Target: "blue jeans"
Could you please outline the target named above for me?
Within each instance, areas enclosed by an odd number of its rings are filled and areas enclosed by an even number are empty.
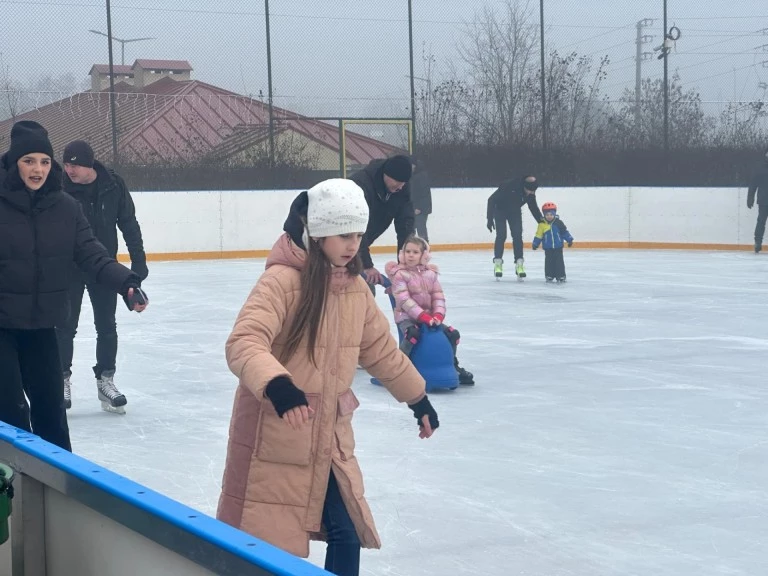
[[[322,516],[322,521],[327,533],[327,549],[324,569],[338,576],[359,576],[360,553],[361,545],[354,526],[343,501],[334,474],[331,470]]]

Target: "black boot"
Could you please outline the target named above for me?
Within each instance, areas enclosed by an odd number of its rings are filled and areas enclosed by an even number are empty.
[[[455,368],[458,374],[459,378],[459,384],[463,386],[474,386],[475,384],[473,374],[460,366],[457,359],[455,359]]]

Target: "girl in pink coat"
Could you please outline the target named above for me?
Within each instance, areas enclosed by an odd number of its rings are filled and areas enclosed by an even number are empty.
[[[438,267],[429,263],[431,257],[428,243],[420,237],[413,235],[407,239],[398,255],[399,262],[389,262],[384,269],[392,284],[391,292],[395,302],[395,321],[403,337],[400,347],[405,354],[409,355],[413,347],[419,341],[421,324],[442,327],[452,346],[454,353],[454,363],[459,376],[460,385],[474,386],[473,375],[459,365],[456,352],[460,337],[459,331],[451,326],[443,324],[446,312],[445,296],[438,278]]]

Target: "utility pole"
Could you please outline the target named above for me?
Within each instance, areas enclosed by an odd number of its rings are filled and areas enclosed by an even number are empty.
[[[116,109],[114,89],[114,65],[112,39],[111,14],[111,5],[110,0],[106,0],[108,51],[109,77],[109,97],[112,135],[113,167],[115,170],[119,169],[119,162],[117,136],[117,128]]]
[[[641,94],[642,72],[642,62],[652,57],[653,53],[642,49],[643,45],[652,41],[653,36],[649,35],[643,35],[643,28],[653,25],[653,19],[646,18],[637,22],[636,53],[636,72],[635,95],[635,121],[636,127],[640,125],[641,113]]]
[[[663,79],[664,101],[664,147],[666,153],[669,149],[669,93],[668,70],[668,60],[669,50],[664,49],[663,53],[664,75]],[[663,0],[663,37],[665,44],[668,35],[667,6],[667,0]]]
[[[545,91],[546,87],[545,76],[545,49],[544,4],[544,0],[540,0],[540,56],[541,76],[540,80],[541,90],[542,120],[542,146],[545,151],[548,149],[547,123],[546,102],[546,95]]]
[[[411,152],[413,153],[416,147],[416,100],[414,78],[414,57],[413,34],[413,21],[412,0],[408,0],[408,14],[409,36],[410,77],[410,88],[411,98],[410,102],[411,112],[411,120],[412,124],[411,131]]]
[[[266,39],[267,49],[268,83],[268,103],[269,125],[269,140],[270,154],[269,156],[270,168],[274,168],[275,164],[274,118],[273,101],[272,65],[271,56],[270,22],[269,13],[269,0],[265,0]]]

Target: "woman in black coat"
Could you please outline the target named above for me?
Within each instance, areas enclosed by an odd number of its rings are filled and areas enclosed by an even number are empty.
[[[53,150],[46,130],[36,122],[20,121],[12,127],[10,150],[0,158],[0,421],[34,433],[65,450],[71,450],[63,393],[63,380],[60,365],[55,328],[68,314],[67,288],[73,261],[92,281],[105,285],[122,295],[129,309],[142,312],[148,303],[141,289],[139,277],[109,256],[106,250],[95,238],[79,204],[62,190],[62,169],[53,159]]]

